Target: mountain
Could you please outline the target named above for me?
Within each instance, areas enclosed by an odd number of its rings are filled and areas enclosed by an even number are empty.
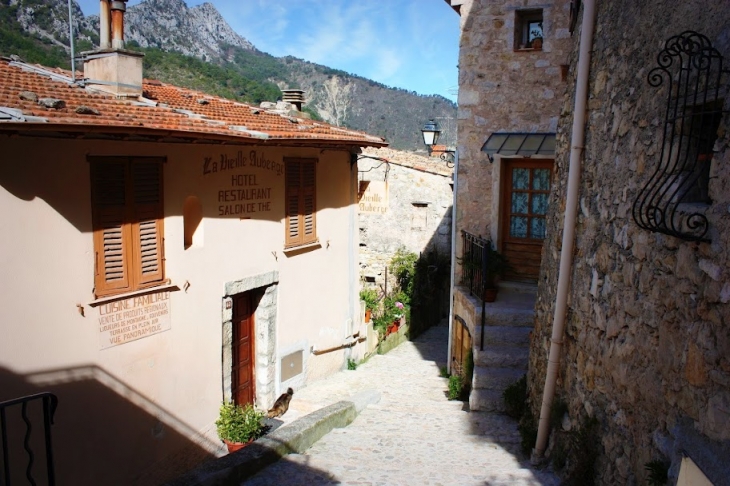
[[[211,3],[188,7],[183,0],[147,0],[127,8],[125,19],[125,37],[128,47],[145,53],[145,76],[167,82],[249,102],[273,101],[281,95],[280,89],[297,88],[305,90],[305,111],[332,124],[349,127],[385,137],[393,148],[424,151],[419,129],[429,118],[444,119],[453,123],[442,123],[445,141],[455,141],[456,105],[449,100],[439,95],[424,96],[403,89],[391,88],[368,79],[290,56],[277,58],[260,51],[231,28]],[[0,0],[0,55],[18,54],[27,61],[54,66],[68,66],[68,10],[67,0]],[[85,17],[74,0],[72,4],[75,30],[76,53],[98,46],[98,16]]]

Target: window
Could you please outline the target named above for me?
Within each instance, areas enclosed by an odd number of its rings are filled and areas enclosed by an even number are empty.
[[[285,186],[286,208],[286,228],[285,247],[290,248],[310,244],[317,242],[316,229],[316,159],[285,159]]]
[[[164,276],[163,238],[162,158],[122,157],[89,157],[91,176],[92,218],[95,258],[95,293],[97,297],[133,291],[157,285],[163,282]]]
[[[722,117],[724,100],[720,99],[714,102],[686,107],[686,114],[683,125],[677,124],[675,129],[679,131],[676,138],[684,144],[683,150],[687,151],[688,164],[682,168],[681,187],[678,193],[683,195],[680,202],[712,204],[709,195],[710,165],[713,155],[713,149]],[[685,137],[685,140],[679,137]]]
[[[543,13],[542,9],[534,9],[532,10],[517,10],[515,20],[515,36],[514,45],[516,50],[525,49],[542,49],[543,37]]]

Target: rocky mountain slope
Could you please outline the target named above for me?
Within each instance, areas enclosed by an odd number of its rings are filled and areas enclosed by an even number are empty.
[[[145,76],[180,85],[252,102],[271,100],[280,95],[279,89],[298,88],[305,90],[306,106],[313,114],[330,123],[354,128],[385,137],[395,149],[424,150],[419,129],[430,118],[456,120],[456,105],[442,96],[426,96],[400,89],[391,88],[367,79],[293,57],[276,58],[257,50],[251,43],[232,29],[212,4],[206,3],[189,8],[183,0],[147,0],[126,9],[125,36],[129,47],[145,51]],[[22,54],[30,61],[64,65],[61,49],[68,49],[68,8],[66,0],[0,0],[0,55]],[[90,49],[98,45],[98,16],[85,17],[74,0],[72,1],[77,52]],[[454,123],[442,123],[446,142],[455,142]],[[38,58],[34,49],[53,54]],[[32,40],[36,43],[35,47],[27,45]],[[19,33],[29,38],[19,39]]]

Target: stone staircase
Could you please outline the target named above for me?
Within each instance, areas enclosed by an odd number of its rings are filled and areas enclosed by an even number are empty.
[[[477,311],[477,318],[473,340],[474,372],[469,403],[471,410],[503,412],[504,408],[502,394],[506,387],[520,379],[527,371],[528,366],[530,334],[533,328],[534,308],[536,297],[536,285],[502,282],[496,302],[485,304],[484,347],[481,351],[481,303]]]

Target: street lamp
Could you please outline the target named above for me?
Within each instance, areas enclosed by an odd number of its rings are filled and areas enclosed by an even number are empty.
[[[432,148],[437,142],[441,133],[438,123],[435,120],[431,119],[421,129],[424,142],[425,145],[432,149]],[[455,150],[451,150],[447,148],[440,154],[440,158],[446,162],[448,168],[454,167],[455,155]]]

